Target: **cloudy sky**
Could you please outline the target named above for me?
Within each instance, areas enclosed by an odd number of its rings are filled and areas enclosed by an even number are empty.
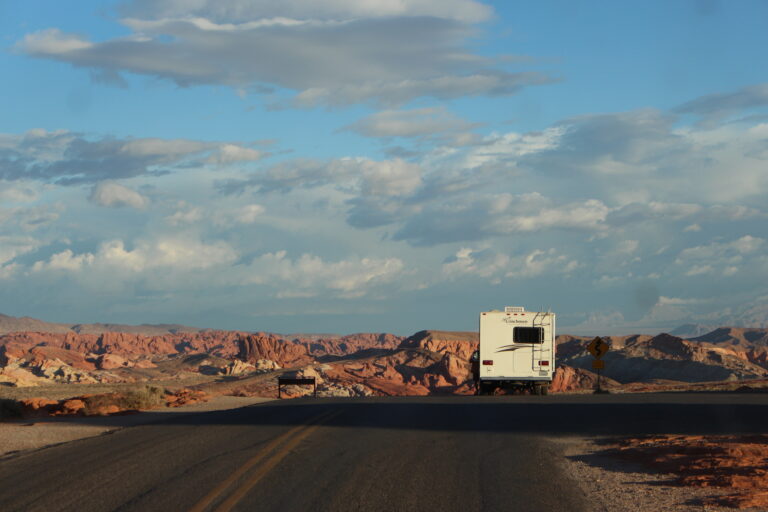
[[[0,313],[68,322],[182,323],[208,327],[285,332],[387,331],[406,335],[422,328],[475,330],[479,311],[511,305],[557,312],[560,331],[585,334],[657,332],[685,323],[768,325],[768,30],[768,3],[760,0],[482,2],[475,0],[135,0],[116,1],[0,0]]]

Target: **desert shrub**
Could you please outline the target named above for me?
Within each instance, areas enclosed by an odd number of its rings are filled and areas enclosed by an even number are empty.
[[[147,409],[159,406],[164,403],[164,398],[165,392],[163,388],[152,386],[145,386],[137,389],[119,393],[113,393],[94,395],[85,397],[85,406],[84,413],[87,415],[93,415],[104,414],[104,411],[115,405],[120,411],[130,410]]]
[[[127,409],[146,409],[156,407],[164,403],[164,398],[165,392],[163,388],[152,386],[145,386],[145,387],[122,394],[123,399],[122,404]]]
[[[9,419],[13,419],[20,418],[23,412],[23,408],[21,404],[17,401],[13,399],[0,399],[0,420]]]

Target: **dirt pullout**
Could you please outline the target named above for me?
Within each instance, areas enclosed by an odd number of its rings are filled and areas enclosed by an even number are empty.
[[[580,483],[585,493],[593,498],[596,509],[608,512],[658,510],[685,512],[697,510],[720,511],[730,510],[761,511],[768,510],[768,435],[657,435],[650,436],[589,440],[560,440],[567,444],[568,469]]]

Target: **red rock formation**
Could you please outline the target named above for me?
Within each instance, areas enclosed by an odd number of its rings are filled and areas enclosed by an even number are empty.
[[[186,388],[166,396],[166,405],[169,407],[181,407],[179,406],[194,404],[208,401],[210,397],[205,391],[186,389]]]
[[[133,364],[128,360],[120,356],[113,354],[108,353],[99,355],[96,361],[97,368],[104,370],[108,370],[120,368],[133,366]]]
[[[151,392],[162,398],[159,400],[152,399],[148,393],[144,395],[146,402],[137,402],[135,396],[132,400],[129,392],[127,396],[122,393],[89,394],[62,400],[54,400],[42,398],[35,398],[25,399],[18,402],[21,407],[22,415],[26,417],[87,415],[91,416],[100,415],[108,415],[129,412],[135,412],[136,407],[143,409],[163,406],[176,407],[208,401],[211,397],[206,392],[185,388],[175,392],[163,394],[162,390],[156,388]]]
[[[292,343],[286,343],[280,338],[274,335],[260,333],[253,335],[243,335],[238,338],[239,347],[238,358],[248,362],[255,363],[259,360],[266,359],[276,362],[282,367],[293,367],[308,364],[314,361],[306,346]]]
[[[32,365],[36,365],[41,364],[48,360],[57,359],[76,369],[87,370],[95,370],[96,366],[91,362],[86,360],[85,356],[81,353],[70,350],[60,348],[53,346],[35,346],[29,350],[29,359]]]
[[[555,393],[584,391],[596,389],[597,383],[597,375],[587,370],[565,366],[560,366],[556,368],[550,388],[550,391]],[[605,389],[612,389],[620,386],[618,382],[601,376],[601,387]]]
[[[315,357],[319,357],[327,355],[343,356],[353,354],[363,350],[372,349],[385,349],[392,350],[397,348],[400,343],[404,338],[387,333],[360,333],[343,336],[324,338],[308,338],[296,337],[291,342],[306,346],[310,354]]]
[[[34,398],[25,399],[18,401],[21,406],[22,415],[26,417],[34,417],[47,416],[53,413],[54,409],[58,407],[60,401],[36,397]]]
[[[112,354],[127,358],[143,355],[167,355],[181,353],[209,353],[222,357],[234,358],[238,353],[239,349],[238,339],[248,334],[232,331],[204,331],[206,332],[172,334],[157,336],[145,336],[138,334],[119,333],[89,334],[78,334],[70,332],[64,334],[27,332],[7,334],[0,337],[0,347],[7,347],[5,351],[12,350],[15,356],[19,357],[18,351],[28,351],[33,347],[40,346],[55,347],[82,354]]]
[[[479,336],[477,332],[426,331],[421,331],[402,341],[399,348],[412,349],[423,349],[431,352],[448,353],[455,355],[462,359],[469,360],[472,354],[479,346]]]
[[[374,390],[377,394],[395,396],[416,396],[432,394],[470,393],[472,385],[469,381],[471,374],[469,363],[452,354],[433,354],[412,350],[401,350],[391,354],[358,361],[349,361],[331,364],[323,372],[324,378],[340,385],[351,386],[358,384]]]

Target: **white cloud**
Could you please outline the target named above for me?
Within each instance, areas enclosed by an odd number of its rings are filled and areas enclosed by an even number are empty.
[[[367,196],[402,196],[412,194],[421,184],[421,171],[420,166],[397,159],[379,162],[368,160],[362,160],[358,161],[361,176],[360,187],[360,194]]]
[[[474,240],[518,233],[533,233],[550,230],[567,229],[571,230],[598,231],[604,228],[604,224],[609,208],[599,200],[590,200],[574,203],[560,204],[538,193],[530,193],[516,196],[511,194],[487,194],[455,197],[449,202],[434,201],[425,206],[408,218],[394,236],[394,240],[404,240],[415,245],[427,245]]]
[[[639,240],[623,240],[616,246],[616,253],[624,255],[629,255],[635,253],[639,247]]]
[[[138,241],[133,249],[127,249],[122,240],[113,240],[102,243],[94,254],[89,252],[75,254],[70,248],[52,255],[49,259],[35,262],[32,267],[32,272],[61,271],[76,274],[88,268],[88,277],[103,279],[106,274],[114,280],[127,273],[133,274],[155,269],[172,269],[176,271],[188,271],[231,265],[237,258],[237,252],[223,241],[206,244],[194,239],[180,238],[164,238]],[[152,280],[151,274],[144,274],[147,279]]]
[[[442,265],[442,271],[449,279],[453,279],[468,276],[475,276],[487,279],[493,284],[499,284],[505,276],[510,263],[510,258],[507,254],[497,253],[488,249],[478,251],[465,247],[457,251],[456,254]]]
[[[427,78],[403,80],[393,80],[385,82],[364,82],[360,84],[341,84],[334,87],[313,87],[304,90],[295,97],[292,106],[299,107],[313,107],[325,104],[340,106],[346,104],[363,102],[371,98],[378,98],[379,102],[388,106],[396,106],[404,104],[413,99],[429,96],[444,100],[448,100],[468,96],[502,96],[516,93],[526,86],[548,84],[553,80],[542,74],[533,72],[521,73],[512,73],[484,71],[466,75],[447,75]]]
[[[149,203],[148,199],[137,192],[129,188],[114,182],[106,181],[98,183],[94,186],[90,195],[89,199],[93,202],[101,206],[110,207],[119,207],[126,206],[138,209],[143,209]]]
[[[383,110],[370,115],[346,127],[347,129],[368,137],[419,137],[433,135],[444,132],[467,130],[471,128],[472,124],[462,120],[449,112],[443,107],[430,107],[407,110]]]
[[[94,45],[86,40],[74,34],[65,34],[58,29],[52,28],[26,35],[18,46],[31,54],[39,54],[56,55],[69,53],[90,48]]]
[[[203,219],[203,211],[198,207],[193,207],[183,202],[178,205],[178,209],[171,215],[166,217],[165,219],[168,224],[172,226],[177,226],[187,224],[193,224],[197,223]]]
[[[235,213],[234,217],[236,221],[242,224],[253,224],[265,212],[265,208],[263,206],[256,204],[250,204],[245,206],[240,209]]]
[[[122,37],[95,43],[80,36],[51,29],[29,34],[16,44],[17,49],[34,57],[54,59],[96,71],[101,79],[120,83],[120,73],[127,72],[164,78],[183,86],[202,84],[221,84],[231,86],[240,92],[253,91],[271,92],[275,86],[297,92],[291,105],[347,104],[372,101],[395,106],[426,95],[443,99],[472,95],[511,95],[524,87],[553,81],[539,72],[506,72],[496,60],[473,53],[466,43],[475,33],[471,25],[490,18],[491,7],[469,0],[423,0],[340,2],[287,1],[254,3],[235,1],[181,3],[169,0],[164,2],[137,2],[125,9],[128,16],[120,21],[133,33]]]
[[[192,2],[181,2],[177,0],[134,0],[122,6],[125,14],[145,18],[163,18],[185,16],[207,18],[222,23],[233,23],[259,19],[307,19],[338,20],[362,18],[393,17],[420,17],[424,16],[443,18],[472,23],[489,20],[493,12],[491,7],[475,0],[332,0],[320,2],[312,0],[284,0],[277,2],[270,0],[196,0]]]
[[[701,304],[707,302],[706,300],[698,298],[686,298],[672,297],[660,296],[658,304],[663,305],[690,305]]]
[[[10,262],[18,256],[28,253],[38,248],[42,245],[38,240],[27,236],[6,236],[0,235],[0,266],[1,266]]]
[[[695,276],[707,274],[712,273],[715,269],[710,265],[693,265],[686,271],[685,276]]]
[[[239,162],[250,162],[259,160],[265,157],[265,153],[261,151],[232,144],[222,144],[217,151],[213,153],[206,159],[206,163],[217,164],[229,164]]]
[[[27,203],[32,202],[38,199],[40,195],[40,192],[38,188],[30,184],[22,183],[16,183],[12,181],[4,181],[0,180],[0,204],[5,203]]]
[[[294,260],[288,259],[286,250],[273,253],[267,253],[254,260],[247,268],[247,281],[253,284],[267,285],[276,289],[278,298],[312,297],[329,293],[346,298],[362,297],[379,285],[390,283],[403,276],[404,264],[400,259],[394,258],[381,259],[369,258],[354,258],[333,262],[327,262],[312,254],[305,254]]]
[[[510,256],[490,249],[474,250],[465,247],[458,251],[442,265],[442,273],[449,279],[456,279],[469,276],[487,279],[493,284],[499,284],[505,279],[523,279],[535,277],[545,274],[567,274],[576,269],[579,265],[577,261],[557,252],[554,248],[546,250],[537,249],[525,254]]]
[[[222,165],[256,160],[264,156],[261,152],[232,143],[211,142],[182,139],[94,137],[64,130],[56,131],[32,130],[22,135],[0,134],[0,180],[13,181],[21,180],[50,182],[63,185],[74,185],[142,176],[157,176],[203,163]],[[135,196],[130,202],[136,203]]]
[[[72,272],[79,271],[84,267],[93,264],[95,258],[93,254],[87,253],[76,255],[69,248],[59,253],[53,254],[47,262],[43,261],[39,261],[35,262],[32,268],[33,272],[39,272],[49,270],[60,270]]]
[[[706,123],[711,123],[737,113],[756,107],[768,105],[768,82],[745,87],[736,91],[706,95],[680,105],[675,111],[681,113],[702,116]]]
[[[681,251],[677,258],[676,263],[684,263],[690,261],[703,261],[719,263],[725,261],[739,261],[742,256],[754,253],[764,246],[765,240],[761,238],[748,235],[746,235],[729,242],[714,242],[710,244],[688,248]]]
[[[284,162],[253,174],[247,180],[233,180],[218,184],[221,190],[228,193],[240,192],[254,186],[261,192],[287,192],[303,188],[316,188],[334,184],[338,190],[369,196],[399,196],[411,194],[421,183],[421,166],[397,159],[378,161],[365,158],[344,158],[327,161],[307,160],[296,160]]]
[[[59,219],[63,208],[60,204],[44,205],[29,207],[17,207],[5,209],[0,208],[0,226],[4,225],[5,229],[11,229],[16,228],[26,232],[34,231],[50,225]]]

